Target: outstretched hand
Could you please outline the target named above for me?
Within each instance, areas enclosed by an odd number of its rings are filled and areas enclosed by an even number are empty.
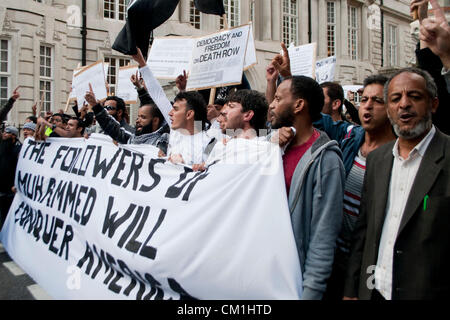
[[[94,93],[93,90],[92,86],[89,82],[89,91],[86,92],[85,99],[89,105],[93,107],[94,106],[98,103]]]
[[[138,64],[140,69],[146,66],[146,62],[142,54],[141,50],[137,47],[137,54],[131,56]]]
[[[410,7],[410,11],[411,15],[414,19],[418,19],[420,23],[423,19],[427,18],[428,10],[428,4],[429,0],[411,0]],[[416,18],[415,14],[416,15],[418,16]]]
[[[16,101],[16,100],[20,98],[20,92],[19,94],[18,90],[20,87],[19,85],[13,92],[12,96],[11,98]]]
[[[439,5],[436,0],[429,0],[434,10],[435,16],[427,18],[423,20],[420,26],[420,40],[425,42],[428,47],[435,54],[439,56],[442,62],[446,69],[450,68],[450,27],[447,22],[444,11]]]
[[[282,41],[281,46],[283,51],[283,55],[279,54],[276,55],[273,59],[271,63],[277,70],[280,74],[281,76],[286,77],[291,76],[290,64],[290,60],[288,50],[285,44]]]
[[[177,77],[175,83],[176,81],[176,86],[180,92],[184,92],[186,89],[187,82],[188,76],[185,70],[183,70],[183,74],[181,74]]]

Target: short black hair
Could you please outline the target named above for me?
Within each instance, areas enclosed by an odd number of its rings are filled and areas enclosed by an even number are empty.
[[[285,79],[287,80],[291,79],[291,92],[295,99],[301,98],[307,101],[309,114],[312,122],[318,121],[321,117],[321,113],[324,103],[324,97],[323,90],[317,82],[313,79],[309,77],[303,76],[293,76]]]
[[[159,119],[159,129],[165,122],[165,121],[164,117],[158,107],[152,102],[150,103],[146,103],[140,106],[139,108],[145,107],[146,106],[150,106],[150,115],[151,117],[155,117]]]
[[[344,103],[344,91],[341,85],[335,82],[324,82],[319,85],[323,88],[327,88],[327,93],[331,101],[339,100],[341,101],[341,105],[339,108],[339,113],[343,112],[342,111],[342,107]]]
[[[187,110],[194,110],[194,121],[202,121],[202,128],[205,129],[205,124],[209,124],[209,121],[207,119],[207,108],[206,110],[207,105],[202,95],[196,91],[190,91],[186,92],[181,92],[176,95],[174,101],[186,100]]]
[[[105,99],[105,103],[107,101],[111,101],[111,100],[116,102],[116,109],[117,111],[122,110],[125,114],[126,112],[126,106],[125,102],[122,98],[115,96],[109,96]]]
[[[74,116],[72,116],[68,119],[71,120],[77,120],[77,128],[82,128],[81,134],[83,135],[85,130],[85,123],[81,118]]]
[[[371,75],[364,79],[363,86],[363,88],[367,87],[368,85],[377,84],[383,86],[384,86],[388,79],[386,76],[379,74],[374,74],[376,75]]]
[[[215,105],[219,105],[224,106],[227,101],[225,100],[227,99],[218,98],[216,99],[215,99],[214,103]]]
[[[67,124],[68,120],[72,117],[62,113],[53,113],[51,117],[57,116],[61,118],[63,123],[66,124]]]
[[[242,104],[242,112],[246,112],[252,110],[254,113],[254,115],[250,121],[250,125],[256,130],[265,129],[266,127],[267,116],[268,108],[268,104],[266,99],[264,95],[257,91],[253,90],[246,89],[242,89],[235,92],[228,97],[227,102],[234,102]]]
[[[31,121],[35,124],[37,124],[37,117],[35,116],[30,116],[26,118],[26,120],[30,120]]]

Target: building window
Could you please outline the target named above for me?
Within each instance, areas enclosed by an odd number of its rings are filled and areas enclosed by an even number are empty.
[[[125,21],[126,19],[126,14],[128,5],[130,2],[130,0],[104,0],[104,18],[122,20],[120,21]]]
[[[388,55],[388,65],[390,66],[394,66],[398,64],[398,52],[397,31],[397,27],[393,25],[388,25]]]
[[[190,0],[190,8],[189,17],[191,25],[195,27],[196,29],[200,29],[201,27],[201,12],[198,10],[196,8],[193,0]]]
[[[328,56],[334,56],[336,51],[336,7],[335,2],[327,2],[327,42]]]
[[[240,24],[240,0],[224,0],[224,6],[225,12],[227,17],[228,27],[232,27],[239,26]],[[220,27],[224,29],[224,23],[223,18],[220,18]]]
[[[255,0],[251,0],[250,5],[250,21],[254,22],[255,16]]]
[[[9,95],[9,87],[10,71],[9,60],[10,62],[9,55],[10,52],[9,47],[9,41],[2,39],[0,41],[0,106],[2,106],[8,101]]]
[[[109,85],[110,89],[110,93],[111,95],[115,94],[116,89],[118,82],[118,72],[120,67],[126,66],[130,64],[131,60],[126,58],[106,57],[105,56],[104,61],[104,62],[109,64],[109,68],[108,72],[107,81]]]
[[[349,5],[348,10],[348,53],[349,57],[353,60],[357,60],[358,58],[358,52],[357,48],[358,42],[358,21],[357,8]]]
[[[283,0],[283,22],[282,33],[283,31],[282,37],[283,41],[287,46],[294,42],[294,45],[297,41],[298,27],[298,17],[297,4],[297,0]]]
[[[42,45],[40,47],[40,98],[43,97],[43,109],[40,111],[51,111],[52,97],[53,68],[52,53],[52,48],[48,46]]]

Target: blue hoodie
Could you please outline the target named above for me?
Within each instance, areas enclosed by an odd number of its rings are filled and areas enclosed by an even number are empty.
[[[303,289],[302,300],[321,299],[326,289],[327,281],[331,274],[337,237],[341,229],[345,175],[345,170],[341,158],[341,152],[336,141],[330,140],[324,132],[320,132],[320,136],[303,156],[297,165],[292,178],[291,187],[288,198],[292,224],[303,277]]]

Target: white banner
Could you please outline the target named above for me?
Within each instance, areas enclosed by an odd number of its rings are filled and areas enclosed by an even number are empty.
[[[119,80],[117,89],[115,95],[121,98],[128,104],[132,104],[136,103],[138,98],[138,94],[133,83],[130,81],[131,75],[135,75],[138,70],[138,66],[126,66],[119,68],[118,79]],[[139,72],[138,75],[139,77]]]
[[[324,82],[332,82],[334,81],[336,62],[336,56],[333,56],[320,60],[316,62],[316,81],[320,84]]]
[[[307,76],[313,78],[315,77],[316,48],[316,43],[312,43],[308,44],[295,47],[289,47],[288,50],[290,59],[291,71],[294,76],[300,75]]]
[[[243,26],[223,31],[196,39],[189,69],[190,73],[187,83],[186,90],[194,90],[232,85],[241,83],[249,33],[250,25]]]
[[[96,97],[96,98],[100,100],[106,98],[107,96],[105,69],[109,68],[101,60],[89,66],[84,68],[80,71],[74,75],[72,84],[73,90],[77,98],[77,102],[80,110],[85,100],[84,97],[87,91],[89,91],[89,83],[91,84]]]
[[[18,190],[0,235],[1,240],[12,259],[55,299],[178,299],[182,298],[213,299],[299,299],[302,291],[302,277],[290,220],[279,148],[266,148],[267,143],[238,139],[234,143],[246,148],[252,162],[218,163],[211,165],[206,172],[194,172],[189,168],[169,163],[157,156],[157,148],[146,145],[118,146],[94,136],[88,139],[49,138],[46,143],[37,143],[31,139],[25,140],[19,158],[15,184]],[[265,167],[268,163],[277,165],[269,170]]]
[[[194,38],[170,37],[164,38],[155,38],[151,48],[147,62],[148,65],[155,77],[161,79],[176,79],[185,69],[187,73],[192,55],[192,50],[195,40]]]

